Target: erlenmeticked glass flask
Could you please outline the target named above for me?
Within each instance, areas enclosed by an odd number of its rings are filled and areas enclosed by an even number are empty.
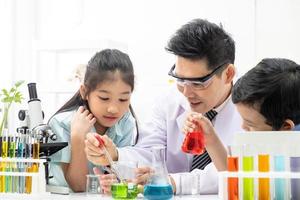
[[[181,148],[183,152],[192,154],[197,155],[204,153],[205,149],[205,141],[204,134],[201,127],[199,129],[192,132],[189,132],[187,133]]]
[[[167,200],[172,199],[173,195],[173,191],[172,186],[170,182],[166,166],[165,159],[165,147],[159,146],[155,146],[153,147],[152,148],[152,166],[153,172],[144,188],[144,198],[148,200]]]

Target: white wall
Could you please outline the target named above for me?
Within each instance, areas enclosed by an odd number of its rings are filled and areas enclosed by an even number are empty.
[[[256,59],[259,60],[266,57],[281,57],[288,58],[300,63],[300,12],[299,14],[300,6],[300,1],[294,0],[279,0],[275,1],[269,0],[262,0],[264,1],[257,0],[257,6],[256,13],[257,11],[256,36]]]
[[[0,65],[0,88],[9,86],[9,85],[12,80],[12,69],[14,65],[13,61],[14,47],[13,47],[15,43],[13,39],[14,39],[14,32],[15,34],[14,28],[14,24],[11,22],[14,22],[14,13],[12,8],[14,5],[13,1],[0,1],[0,54],[0,59],[1,57]]]
[[[221,22],[226,30],[231,33],[236,42],[236,65],[240,74],[245,72],[256,64],[261,58],[278,56],[291,58],[299,62],[299,52],[296,48],[300,42],[299,13],[300,1],[292,0],[273,1],[269,0],[230,0],[226,1],[218,0],[151,0],[112,0],[108,1],[93,0],[0,0],[0,43],[0,53],[2,61],[0,77],[0,88],[20,79],[24,79],[28,82],[37,81],[38,93],[42,101],[42,105],[47,117],[54,113],[63,102],[76,90],[78,83],[67,82],[67,77],[71,75],[72,69],[78,64],[86,63],[96,50],[107,47],[119,48],[129,53],[134,65],[137,79],[136,90],[133,97],[133,105],[141,121],[146,118],[154,96],[169,86],[167,73],[170,67],[174,62],[174,57],[164,50],[168,40],[179,27],[194,18],[204,18],[217,23]],[[28,99],[26,86],[23,92]],[[26,102],[22,106],[26,108]],[[18,122],[15,119],[14,125]]]

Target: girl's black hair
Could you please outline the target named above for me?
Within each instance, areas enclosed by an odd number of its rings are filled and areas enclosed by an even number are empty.
[[[85,95],[88,95],[91,91],[95,90],[98,85],[103,82],[109,80],[107,79],[112,79],[112,75],[117,71],[120,71],[122,81],[123,81],[131,87],[131,91],[135,90],[134,89],[134,72],[132,63],[128,55],[116,49],[105,49],[99,52],[98,52],[92,57],[88,63],[85,74],[84,81],[84,85],[86,89]],[[86,100],[82,98],[79,89],[74,95],[74,96],[69,99],[50,119],[56,114],[73,110],[81,106],[85,106],[89,111],[89,106]],[[131,105],[129,105],[129,109],[132,115],[135,119],[136,126],[137,132],[135,143],[136,144],[138,140],[139,136],[139,132],[137,119],[134,111]]]

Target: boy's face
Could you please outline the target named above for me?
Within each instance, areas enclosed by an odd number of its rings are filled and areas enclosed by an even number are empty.
[[[225,70],[223,70],[222,75],[218,77],[215,73],[211,78],[209,84],[204,88],[200,89],[194,88],[193,84],[189,84],[181,85],[177,82],[177,87],[180,92],[186,97],[190,105],[192,111],[203,113],[207,112],[213,108],[218,106],[226,99],[228,91],[230,90],[231,84],[231,80],[225,80]],[[198,78],[203,77],[211,73],[213,71],[208,69],[208,65],[206,59],[194,60],[188,59],[178,56],[177,59],[174,71],[177,76],[183,79],[186,78]]]
[[[236,105],[237,109],[243,120],[242,124],[242,128],[246,131],[272,131],[272,126],[266,124],[266,120],[264,116],[257,111],[254,107],[240,103],[238,103],[234,105]]]

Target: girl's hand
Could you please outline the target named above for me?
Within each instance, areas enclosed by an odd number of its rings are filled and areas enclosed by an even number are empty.
[[[115,161],[118,159],[118,155],[116,147],[112,140],[105,135],[103,136],[98,135],[100,134],[94,133],[89,133],[86,135],[85,146],[85,152],[88,160],[93,163],[93,164],[98,165],[106,166],[110,164],[108,161],[103,148],[102,145],[106,148],[107,151],[110,155],[113,161]],[[98,139],[95,137],[100,137],[103,142],[103,144],[100,143]]]
[[[91,129],[95,123],[96,122],[96,118],[94,117],[92,113],[91,113],[86,109],[82,106],[80,106],[74,116],[71,122],[71,133],[74,134],[82,134],[86,135]]]
[[[117,179],[115,175],[113,174],[101,174],[100,170],[99,169],[95,167],[94,169],[93,167],[94,174],[96,175],[100,175],[99,180],[101,187],[102,190],[104,194],[110,194],[111,192],[111,186],[113,183],[117,183]]]

